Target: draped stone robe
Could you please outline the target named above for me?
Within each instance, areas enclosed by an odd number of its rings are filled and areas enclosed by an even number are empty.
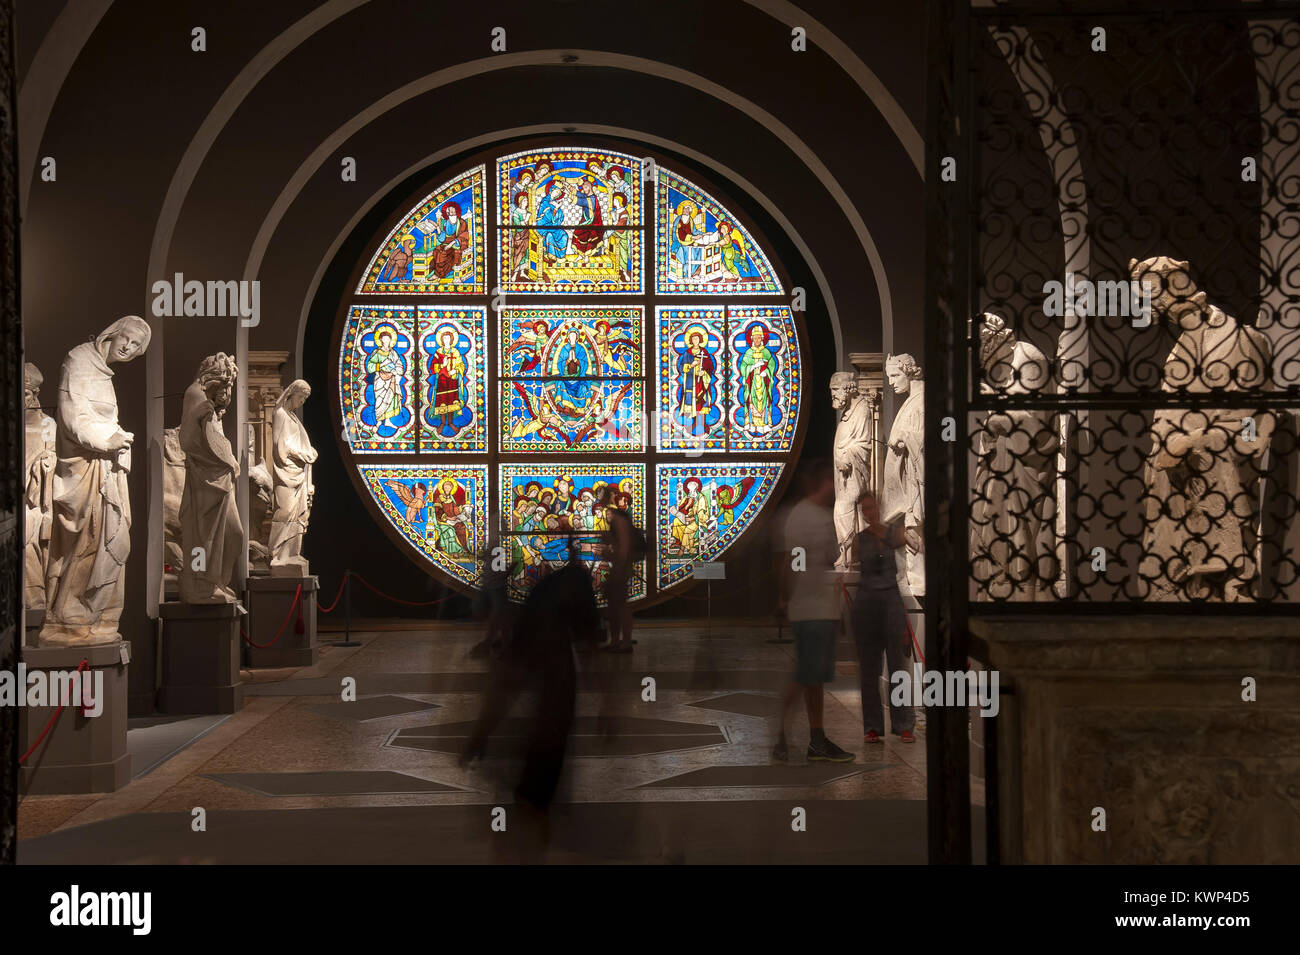
[[[234,602],[235,596],[229,586],[244,537],[234,493],[238,464],[215,409],[200,382],[194,381],[185,392],[179,442],[185,456],[185,478],[179,514],[182,546],[182,561],[178,576],[180,600],[189,603],[211,603]],[[203,570],[195,570],[195,547],[204,550]]]
[[[835,504],[833,514],[840,550],[835,569],[848,570],[851,564],[851,547],[858,531],[858,498],[871,487],[872,431],[873,422],[870,403],[864,395],[851,398],[849,407],[842,412],[836,431],[833,452],[835,484]]]
[[[884,498],[883,519],[888,524],[902,517],[904,527],[923,537],[924,499],[924,384],[920,379],[911,381],[908,396],[896,414],[890,433],[884,471],[883,494]],[[900,575],[912,594],[924,594],[924,553],[912,554],[909,548],[900,548],[897,553],[900,564]]]
[[[93,341],[75,347],[67,354],[61,369],[57,417],[56,453],[58,457],[53,486],[54,519],[46,577],[47,611],[41,642],[99,643],[117,640],[124,595],[124,569],[130,549],[131,518],[127,479],[130,468],[130,449],[110,451],[107,444],[122,432],[118,424],[118,409],[112,380],[114,374]]]
[[[296,414],[284,407],[276,407],[273,419],[273,443],[271,465],[274,505],[270,542],[272,566],[298,563],[310,512],[312,486],[311,471],[316,455],[303,424]]]
[[[56,422],[36,407],[25,410],[25,477],[24,580],[24,606],[29,609],[43,609],[46,603],[45,581],[48,551],[53,525],[53,488],[57,457],[55,450]]]

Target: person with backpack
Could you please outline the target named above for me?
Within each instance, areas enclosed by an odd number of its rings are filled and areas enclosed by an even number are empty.
[[[611,643],[606,647],[610,652],[631,653],[633,648],[632,630],[633,620],[628,597],[628,587],[634,566],[644,559],[648,548],[644,532],[636,527],[629,514],[633,501],[631,494],[608,485],[602,491],[601,501],[610,529],[605,543],[604,555],[610,566],[602,589],[606,599]]]

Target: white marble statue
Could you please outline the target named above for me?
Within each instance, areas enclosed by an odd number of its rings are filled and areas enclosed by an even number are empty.
[[[24,539],[24,606],[28,609],[45,609],[45,579],[48,553],[53,521],[52,515],[54,475],[58,460],[55,452],[56,422],[42,411],[39,398],[43,376],[35,364],[25,363],[24,369],[25,516]]]
[[[248,565],[251,570],[270,573],[270,556],[267,544],[267,522],[270,516],[273,496],[273,488],[271,476],[265,461],[257,457],[256,427],[250,422],[247,431],[247,444],[250,465],[248,469],[249,525],[248,539],[249,543]]]
[[[234,359],[222,352],[203,359],[193,384],[185,391],[180,438],[186,461],[185,481],[180,510],[182,562],[178,574],[180,601],[191,604],[236,603],[237,597],[230,585],[244,537],[235,494],[235,480],[241,468],[221,425],[238,375]]]
[[[975,483],[976,494],[971,506],[971,547],[972,573],[980,588],[977,599],[1033,600],[1051,595],[1050,586],[1057,574],[1052,532],[1055,509],[1054,484],[1058,439],[1051,412],[1015,409],[988,413],[977,433]],[[1050,385],[1050,364],[1042,352],[1030,342],[1020,341],[1000,316],[985,312],[979,331],[981,364],[984,374],[979,390],[985,395],[1018,395],[1038,393]]]
[[[886,523],[902,522],[906,545],[897,552],[900,565],[900,588],[916,597],[925,594],[925,576],[923,546],[924,532],[924,388],[921,368],[910,354],[889,356],[885,363],[886,380],[897,394],[907,396],[895,414],[887,445],[883,490],[884,502],[883,518]]]
[[[164,539],[164,561],[173,576],[178,572],[183,562],[181,546],[180,508],[185,484],[185,456],[180,441],[180,427],[163,430],[163,459],[162,476]]]
[[[272,576],[307,576],[309,563],[301,556],[302,541],[308,524],[314,491],[312,480],[312,465],[317,456],[298,413],[311,391],[308,383],[300,379],[292,382],[278,398],[273,417],[273,443],[270,469],[272,478],[274,507],[269,545]]]
[[[65,358],[61,370],[57,412],[56,465],[53,492],[54,519],[46,575],[47,609],[39,643],[49,646],[78,646],[120,641],[118,629],[125,591],[124,570],[130,548],[131,515],[128,488],[133,435],[120,427],[111,365],[129,361],[147,350],[152,331],[139,316],[125,316],[88,342],[74,347]]]
[[[830,387],[833,408],[839,413],[833,452],[835,479],[835,502],[833,514],[839,552],[834,569],[844,571],[853,570],[852,550],[859,528],[859,498],[871,487],[872,435],[873,417],[869,400],[858,392],[857,378],[854,372],[836,372],[831,376]]]
[[[1233,408],[1161,409],[1152,414],[1152,446],[1145,466],[1146,520],[1140,576],[1151,583],[1151,599],[1171,601],[1206,598],[1229,601],[1250,599],[1249,584],[1259,576],[1257,543],[1261,465],[1277,421],[1271,412],[1239,406]],[[1190,277],[1189,263],[1164,257],[1129,261],[1131,278],[1151,288],[1153,313],[1164,318],[1177,339],[1164,363],[1162,391],[1202,395],[1216,388],[1231,392],[1266,391],[1271,375],[1271,345],[1266,336],[1210,304]]]

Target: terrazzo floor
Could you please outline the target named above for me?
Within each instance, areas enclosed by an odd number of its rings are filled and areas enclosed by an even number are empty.
[[[116,793],[93,796],[29,796],[19,804],[19,863],[215,861],[219,862],[406,863],[502,861],[503,838],[489,824],[494,807],[511,807],[516,764],[505,752],[527,720],[507,720],[484,761],[464,770],[456,761],[466,727],[478,714],[488,664],[468,653],[481,634],[472,629],[412,629],[354,631],[361,648],[324,647],[317,666],[296,670],[245,672],[245,705]],[[793,646],[766,642],[773,634],[754,626],[705,627],[640,627],[632,655],[580,652],[577,715],[556,807],[550,848],[538,862],[923,862],[925,858],[925,748],[923,728],[912,746],[888,736],[884,745],[863,745],[856,668],[846,660],[826,696],[826,735],[857,756],[853,764],[805,763],[807,726],[800,711],[791,736],[792,765],[773,765],[770,759],[776,702],[793,664]],[[348,676],[356,681],[357,702],[342,702],[340,690]],[[797,806],[808,813],[804,831],[791,830],[791,811]],[[207,832],[192,831],[193,809],[207,812]],[[654,678],[654,700],[643,698],[646,677]]]

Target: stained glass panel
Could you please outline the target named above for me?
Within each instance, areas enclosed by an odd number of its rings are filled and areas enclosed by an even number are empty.
[[[389,520],[405,538],[440,569],[466,584],[476,583],[481,569],[481,554],[485,551],[488,501],[486,465],[449,466],[401,465],[360,465],[359,470],[365,484]]]
[[[782,464],[739,464],[717,465],[660,463],[657,468],[657,523],[656,544],[659,588],[663,588],[689,578],[695,564],[715,560],[738,539],[767,501],[783,469]]]
[[[792,446],[800,402],[801,374],[796,333],[790,309],[784,306],[747,306],[728,308],[728,331],[732,386],[730,399],[728,447],[733,450],[789,451]]]
[[[636,452],[644,449],[644,384],[641,380],[615,379],[566,378],[501,380],[501,446],[503,451],[547,451]]]
[[[735,217],[719,203],[696,185],[660,167],[657,173],[656,258],[656,289],[661,294],[723,294],[782,293],[783,289],[765,254]]]
[[[487,197],[487,166],[470,169],[424,196],[374,251],[356,291],[368,295],[448,296],[441,301],[385,308],[354,304],[347,310],[340,359],[340,402],[346,440],[353,453],[394,456],[359,465],[364,483],[387,519],[437,568],[465,584],[477,583],[491,516],[499,506],[502,540],[513,560],[510,589],[516,600],[541,576],[567,561],[571,542],[599,588],[610,568],[604,556],[605,515],[596,502],[605,484],[627,494],[634,522],[648,530],[659,589],[684,583],[698,562],[716,560],[749,527],[774,490],[798,428],[802,376],[797,329],[788,306],[725,304],[716,295],[784,295],[769,258],[725,206],[688,180],[631,154],[581,147],[520,151],[496,160],[497,195]],[[608,294],[697,296],[692,304],[658,304],[648,333],[645,301],[609,306],[587,295]],[[489,328],[488,290],[556,297],[491,301],[501,320]],[[639,563],[630,594],[637,599],[650,595],[648,559]],[[496,271],[489,275],[484,244],[497,231]],[[544,456],[548,464],[501,463],[501,455]],[[645,277],[649,255],[656,265],[653,289]],[[761,462],[729,464],[734,452]],[[642,193],[651,174],[656,185],[650,201]],[[707,453],[704,461],[681,461],[696,452]],[[665,464],[659,452],[679,457]]]
[[[548,571],[567,562],[571,538],[578,557],[587,562],[597,588],[603,583],[609,564],[602,556],[602,536],[610,528],[600,500],[606,486],[612,486],[636,526],[645,527],[645,466],[641,464],[576,465],[550,464],[546,465],[501,465],[500,470],[500,514],[509,545],[512,565],[511,593],[519,597]],[[629,588],[629,598],[636,599],[646,596],[645,562],[637,562]],[[592,538],[570,535],[591,530]]]
[[[642,271],[642,160],[621,153],[587,149],[549,149],[515,154],[498,160],[498,279],[502,291],[529,293],[642,293],[644,286]]]
[[[465,294],[482,295],[486,293],[484,215],[485,167],[479,166],[444,184],[424,199],[393,230],[373,257],[357,289],[359,293],[413,294]]]
[[[636,377],[642,374],[642,336],[643,312],[640,307],[581,308],[574,307],[502,308],[502,352],[500,369],[503,377]]]
[[[657,313],[657,337],[659,352],[659,444],[666,450],[724,450],[726,446],[726,406],[728,381],[727,338],[724,308],[720,307],[658,308]]]
[[[486,394],[486,310],[482,308],[449,308],[420,306],[418,312],[419,355],[421,408],[420,451],[485,451],[487,447]]]
[[[414,309],[353,306],[349,311],[341,348],[340,365],[341,406],[344,418],[344,433],[354,453],[396,452],[414,451],[416,445],[413,379]]]

